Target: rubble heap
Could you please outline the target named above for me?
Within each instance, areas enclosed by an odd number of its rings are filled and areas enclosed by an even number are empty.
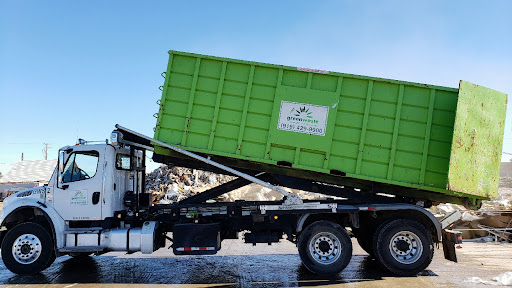
[[[153,202],[171,203],[184,199],[211,188],[235,179],[235,177],[194,169],[163,165],[146,175],[146,192],[153,194]]]
[[[156,203],[167,204],[182,200],[232,180],[237,177],[230,176],[194,169],[163,165],[146,175],[146,191],[153,194],[153,201]],[[233,202],[237,200],[258,201],[273,201],[283,199],[281,194],[268,188],[255,184],[250,184],[220,196],[214,200],[221,201]],[[325,199],[324,195],[294,189],[284,188],[283,189],[289,192],[296,193],[303,199]]]
[[[483,201],[482,206],[480,210],[491,211],[512,210],[512,177],[503,177],[500,178],[498,194],[497,198],[489,201]]]
[[[440,219],[450,214],[458,209],[462,214],[462,219],[456,223],[449,229],[461,229],[463,239],[478,239],[483,241],[487,241],[495,239],[512,242],[512,178],[503,176],[500,180],[498,194],[497,198],[489,201],[483,201],[482,206],[479,210],[475,211],[468,210],[460,205],[443,203],[428,209],[433,213],[436,218]]]

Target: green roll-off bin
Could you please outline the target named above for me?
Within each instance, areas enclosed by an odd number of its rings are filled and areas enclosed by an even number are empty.
[[[287,174],[340,185],[351,183],[383,184],[387,193],[406,188],[407,193],[436,192],[428,195],[448,195],[453,198],[440,198],[436,200],[461,198],[486,199],[497,195],[507,98],[506,94],[460,80],[459,89],[319,70],[260,63],[173,51],[170,54],[155,132],[156,139],[191,151],[214,156],[218,159],[237,159],[235,166],[256,170],[272,169]],[[156,146],[155,153],[161,155],[173,155],[172,151]]]

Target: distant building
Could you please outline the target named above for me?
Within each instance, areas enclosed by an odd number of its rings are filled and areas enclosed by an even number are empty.
[[[34,187],[40,186],[48,183],[57,164],[57,160],[36,160],[34,161],[20,161],[14,164],[11,168],[0,180],[0,199],[4,198],[9,194]]]
[[[512,177],[512,162],[501,162],[500,178],[501,177]]]

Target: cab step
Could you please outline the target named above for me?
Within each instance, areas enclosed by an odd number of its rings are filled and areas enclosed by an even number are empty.
[[[102,227],[90,227],[88,228],[69,228],[64,231],[64,234],[79,234],[94,233],[96,234],[105,229],[101,228]]]
[[[105,248],[104,247],[96,246],[81,246],[71,247],[67,246],[59,249],[59,252],[63,253],[78,252],[90,252],[92,253],[97,252],[101,252],[105,250]]]

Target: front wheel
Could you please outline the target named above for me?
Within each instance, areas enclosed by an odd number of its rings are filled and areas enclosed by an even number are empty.
[[[349,263],[352,255],[352,244],[349,236],[345,229],[333,222],[329,221],[318,221],[308,226],[300,235],[298,241],[298,248],[301,259],[306,268],[312,272],[321,275],[329,275],[336,274],[342,271]]]
[[[384,223],[377,229],[374,240],[373,246],[376,258],[385,268],[394,273],[403,276],[412,276],[424,270],[431,262],[433,258],[434,248],[432,238],[424,226],[417,222],[404,219],[396,219]]]
[[[51,235],[45,228],[38,224],[34,223],[24,223],[16,226],[9,230],[2,243],[1,252],[2,258],[5,265],[11,272],[18,274],[35,274],[45,269],[52,258],[54,251],[52,239]]]

